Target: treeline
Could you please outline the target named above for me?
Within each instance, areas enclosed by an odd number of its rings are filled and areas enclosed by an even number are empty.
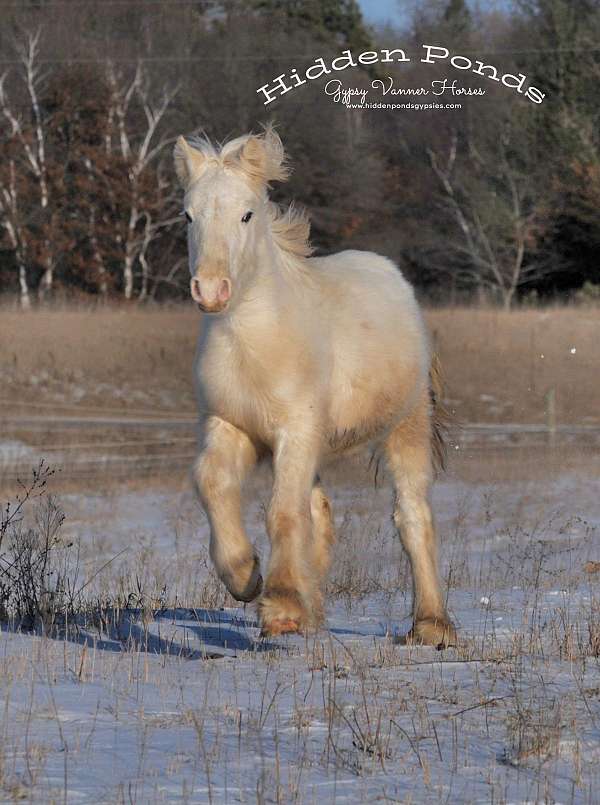
[[[292,179],[274,192],[279,201],[298,200],[311,212],[313,242],[320,253],[349,247],[370,249],[392,256],[424,294],[439,302],[456,302],[475,295],[509,306],[519,300],[600,289],[600,103],[600,0],[521,0],[509,11],[471,10],[464,0],[432,0],[420,4],[403,29],[371,30],[364,22],[356,0],[123,0],[98,3],[85,0],[26,0],[20,5],[0,3],[0,291],[17,295],[23,308],[57,295],[159,300],[188,294],[186,248],[180,196],[170,158],[175,136],[200,130],[218,141],[259,127],[261,123],[274,118],[295,167]],[[369,100],[382,100],[372,81],[399,88],[430,88],[432,79],[486,92],[482,95],[452,97],[449,90],[436,101],[461,103],[461,109],[347,109],[323,91],[329,75],[309,82],[265,105],[256,89],[295,67],[300,75],[319,57],[328,63],[345,50],[355,53],[402,47],[412,61],[362,65],[336,74],[344,86],[369,90]],[[475,63],[476,59],[516,78],[511,87],[470,70],[450,66],[448,58],[433,65],[421,63],[422,43],[434,44]],[[532,103],[515,85],[522,74],[545,95],[542,103]],[[424,99],[387,96],[383,100],[395,102]]]

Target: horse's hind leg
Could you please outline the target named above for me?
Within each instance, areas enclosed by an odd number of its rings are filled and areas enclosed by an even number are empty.
[[[440,646],[454,645],[456,641],[455,630],[446,613],[439,582],[437,563],[437,545],[428,498],[432,478],[431,445],[431,431],[428,399],[424,398],[412,414],[393,431],[386,444],[386,455],[393,475],[396,493],[394,520],[399,531],[402,542],[410,558],[413,580],[413,614],[414,624],[408,638],[417,642]]]
[[[316,594],[315,608],[322,612],[323,608],[323,589],[331,562],[331,552],[335,542],[335,533],[331,505],[318,480],[312,490],[311,499],[311,514],[313,533],[313,562],[319,583],[319,588]]]
[[[260,593],[262,585],[258,557],[244,530],[241,513],[241,489],[244,478],[257,459],[256,449],[247,435],[227,422],[216,417],[209,417],[205,426],[205,446],[194,467],[194,476],[198,492],[208,516],[210,525],[210,555],[219,576],[235,599],[242,601],[251,601]]]

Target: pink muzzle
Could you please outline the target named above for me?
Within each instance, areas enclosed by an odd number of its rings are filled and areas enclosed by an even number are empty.
[[[205,312],[211,313],[222,312],[227,306],[231,297],[232,288],[231,281],[227,278],[213,278],[201,279],[197,277],[193,277],[190,284],[191,296],[201,309]]]

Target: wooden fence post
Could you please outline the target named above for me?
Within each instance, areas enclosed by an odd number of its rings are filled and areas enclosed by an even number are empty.
[[[547,392],[545,396],[546,419],[547,433],[547,440],[549,445],[553,447],[556,441],[556,391],[555,387],[551,387]]]

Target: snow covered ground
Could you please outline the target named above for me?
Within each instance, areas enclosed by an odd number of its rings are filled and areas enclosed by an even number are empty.
[[[477,471],[455,472],[435,485],[434,503],[441,539],[442,569],[449,609],[460,631],[460,646],[446,651],[405,646],[400,639],[409,626],[410,574],[390,521],[391,494],[385,486],[375,489],[365,475],[329,479],[340,540],[330,580],[327,627],[314,636],[261,640],[253,607],[235,607],[212,575],[207,559],[207,523],[186,485],[127,489],[116,486],[59,495],[66,514],[65,536],[79,543],[78,575],[98,598],[134,590],[129,611],[113,610],[58,639],[3,631],[0,637],[0,801],[115,803],[248,803],[421,802],[430,803],[598,802],[600,787],[600,574],[600,506],[597,456],[580,469],[544,470],[542,453],[536,472],[526,471],[517,456],[507,458],[500,473],[478,454]],[[269,494],[264,476],[248,489],[247,527],[266,556],[263,520]]]

